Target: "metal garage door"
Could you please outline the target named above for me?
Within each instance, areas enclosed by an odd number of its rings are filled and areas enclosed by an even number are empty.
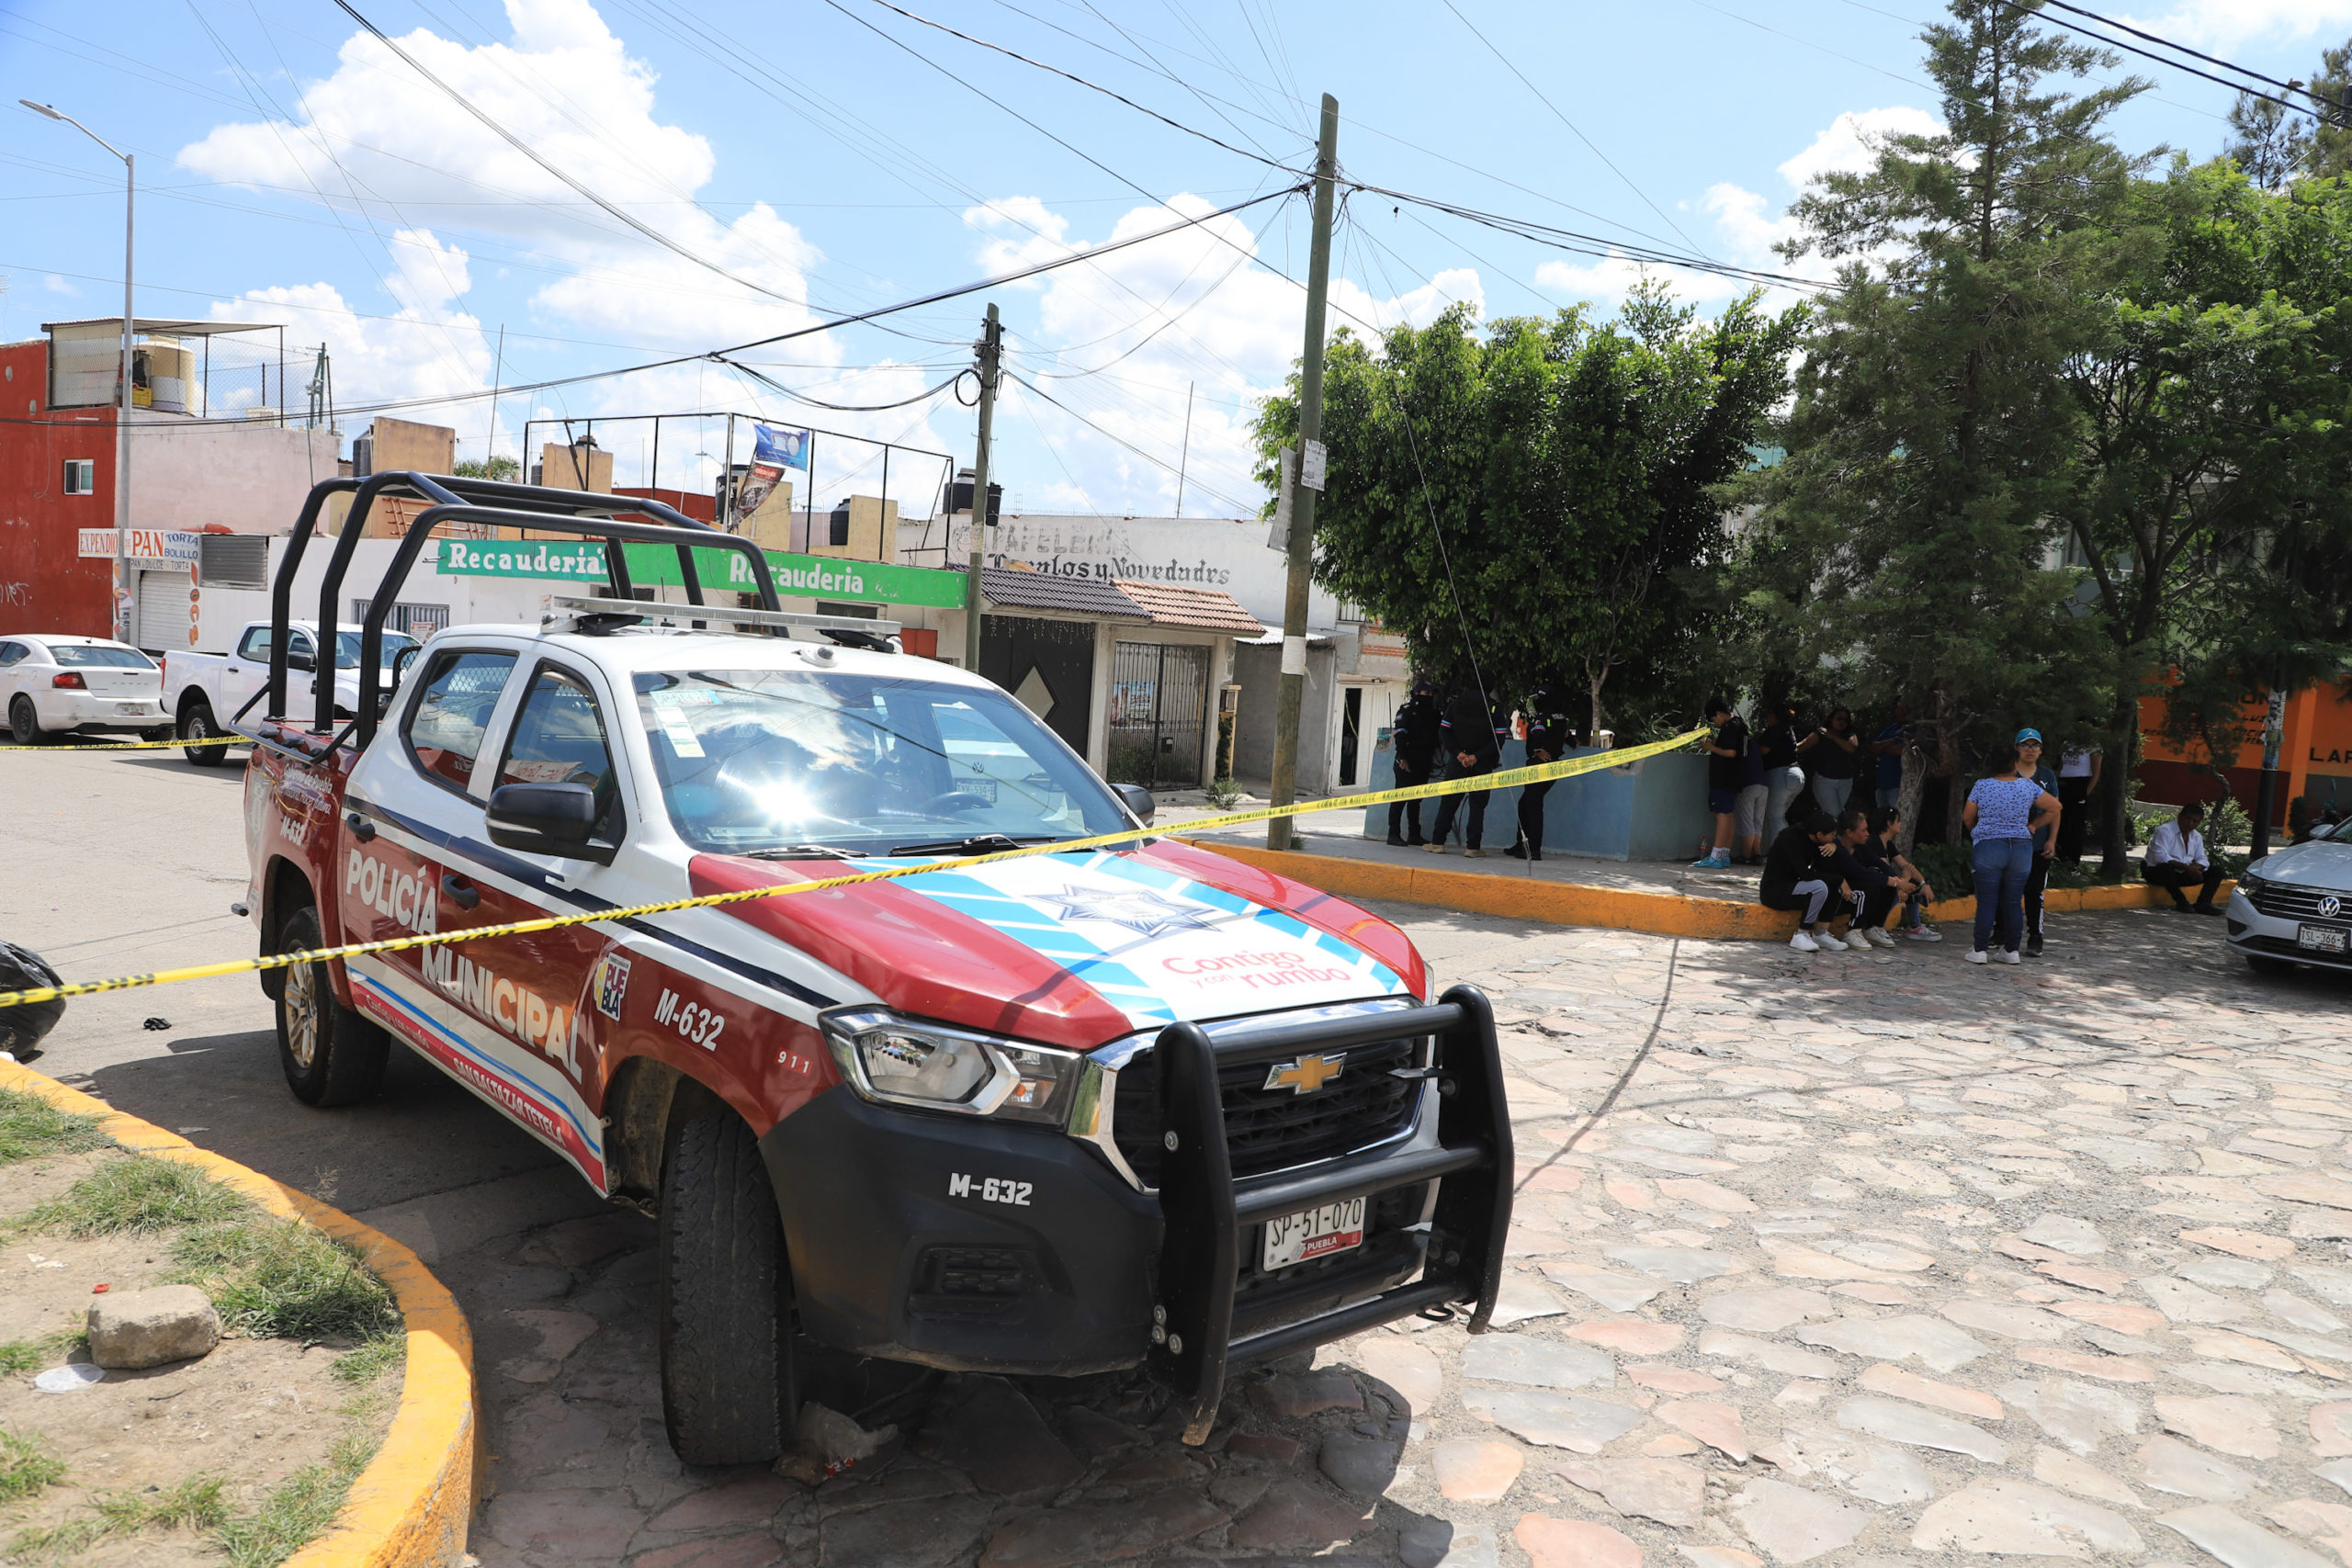
[[[1111,699],[1109,761],[1111,780],[1153,787],[1170,784],[1199,785],[1210,649],[1198,646],[1119,642],[1115,646]]]
[[[1015,695],[1082,757],[1088,754],[1093,667],[1094,627],[1091,623],[1057,621],[1020,616],[983,615],[980,673]]]
[[[187,570],[145,570],[139,571],[137,636],[138,645],[152,655],[187,651],[192,621],[190,595],[191,577]]]

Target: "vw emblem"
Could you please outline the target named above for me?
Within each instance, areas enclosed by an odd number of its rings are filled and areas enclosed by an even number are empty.
[[[2321,897],[2317,904],[2317,912],[2322,918],[2334,919],[2338,916],[2342,908],[2342,901],[2339,897],[2331,894]]]

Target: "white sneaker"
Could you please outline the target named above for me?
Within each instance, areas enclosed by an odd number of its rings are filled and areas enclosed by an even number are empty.
[[[1995,956],[2003,964],[2014,965],[2021,964],[2021,956],[2017,949],[2006,949],[1998,952]]]
[[[1799,952],[1812,953],[1820,951],[1819,946],[1812,934],[1801,929],[1793,934],[1789,943],[1790,947]]]
[[[1940,942],[1943,939],[1941,933],[1934,928],[1923,925],[1909,929],[1905,933],[1906,938],[1912,941],[1932,942]]]
[[[1870,928],[1864,934],[1873,947],[1891,949],[1896,945],[1894,938],[1881,928]]]
[[[1987,953],[1981,949],[1973,949],[1965,955],[1966,962],[1977,964],[1984,964],[1990,962]]]
[[[1868,940],[1863,929],[1850,927],[1844,941],[1850,951],[1867,952],[1871,950],[1871,944]]]

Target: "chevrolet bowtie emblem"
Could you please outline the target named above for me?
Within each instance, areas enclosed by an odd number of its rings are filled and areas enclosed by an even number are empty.
[[[1295,1095],[1317,1091],[1327,1083],[1341,1075],[1345,1055],[1307,1055],[1291,1062],[1277,1064],[1271,1067],[1263,1088],[1268,1090],[1290,1087]]]

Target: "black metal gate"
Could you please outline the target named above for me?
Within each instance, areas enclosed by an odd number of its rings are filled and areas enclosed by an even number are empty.
[[[1199,785],[1210,650],[1200,646],[1116,643],[1110,703],[1110,780],[1155,787],[1170,784]]]
[[[1092,624],[1002,615],[983,615],[979,673],[1014,694],[1082,757],[1088,754],[1095,629]]]

